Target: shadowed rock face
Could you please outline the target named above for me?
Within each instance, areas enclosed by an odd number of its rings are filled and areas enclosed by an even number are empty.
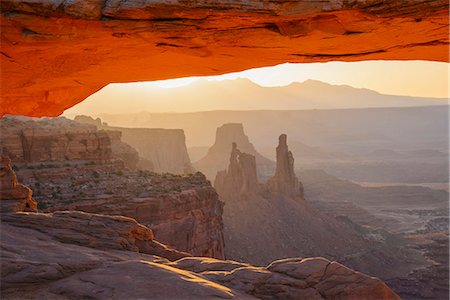
[[[81,124],[62,118],[35,120],[27,118],[13,117],[5,117],[0,120],[0,150],[4,155],[8,155],[15,163],[35,163],[74,160],[79,160],[92,162],[100,164],[110,163],[113,156],[111,145],[111,140],[105,131],[98,131],[94,126]]]
[[[37,212],[37,203],[32,197],[32,191],[27,187],[23,185],[18,183],[16,175],[11,166],[11,161],[8,157],[2,156],[2,166],[0,169],[0,212],[15,212],[26,211]]]
[[[338,61],[382,60],[388,59],[448,61],[448,2],[441,0],[423,0],[293,1],[130,1],[97,0],[91,1],[42,1],[6,0],[2,3],[1,23],[2,27],[1,47],[2,89],[0,115],[7,113],[35,116],[56,116],[109,83],[156,80],[199,75],[213,75],[288,62],[292,63]]]
[[[275,175],[269,179],[267,183],[267,187],[270,192],[275,195],[283,195],[293,197],[299,197],[303,198],[303,189],[302,185],[297,178],[294,171],[294,158],[292,152],[288,150],[287,139],[287,134],[283,134],[279,136],[279,143],[276,149],[276,168]]]

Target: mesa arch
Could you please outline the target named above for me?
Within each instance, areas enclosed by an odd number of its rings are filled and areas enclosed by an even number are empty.
[[[34,116],[56,116],[109,83],[156,80],[198,75],[213,75],[288,62],[297,63],[311,62],[377,60],[414,60],[449,61],[448,1],[436,0],[338,0],[321,1],[307,0],[300,1],[278,0],[206,0],[200,1],[182,0],[1,0],[1,96],[0,115],[15,114]]]

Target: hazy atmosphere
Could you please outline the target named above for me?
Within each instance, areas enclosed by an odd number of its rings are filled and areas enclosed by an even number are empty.
[[[286,64],[212,77],[193,77],[151,82],[145,82],[121,84],[110,84],[81,103],[66,111],[64,115],[112,113],[149,111],[154,112],[191,112],[207,110],[303,109],[312,109],[399,106],[406,106],[444,104],[448,99],[448,64],[444,63],[417,61],[368,61],[349,63],[337,62],[302,64]],[[377,94],[408,96],[412,98],[383,98]],[[336,100],[331,97],[336,91],[344,97]]]
[[[119,0],[1,0],[0,119],[0,300],[210,300],[227,299],[296,300],[444,300],[449,299],[450,114],[449,91],[449,2],[438,0],[340,1]]]

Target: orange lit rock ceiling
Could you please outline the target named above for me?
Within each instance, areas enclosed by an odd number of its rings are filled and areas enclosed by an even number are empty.
[[[7,113],[34,116],[56,116],[109,83],[156,80],[198,75],[213,75],[288,62],[296,63],[334,61],[384,60],[414,60],[449,61],[448,1],[431,0],[331,0],[327,1],[239,0],[53,0],[1,0],[1,97],[0,116]]]

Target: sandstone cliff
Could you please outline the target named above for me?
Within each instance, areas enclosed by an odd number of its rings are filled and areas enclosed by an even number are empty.
[[[187,174],[194,172],[190,160],[186,147],[184,131],[180,129],[141,128],[111,127],[104,123],[98,117],[95,121],[93,118],[85,116],[76,116],[75,121],[82,123],[88,123],[96,126],[100,129],[116,131],[121,132],[121,140],[135,149],[136,149],[142,159],[137,164],[138,168],[146,169],[150,169],[155,172],[160,173]]]
[[[74,122],[65,118],[36,119],[10,116],[0,119],[0,129],[2,133],[0,136],[0,152],[10,157],[16,163],[33,164],[50,164],[54,162],[81,161],[98,164],[108,164],[115,160],[121,160],[127,168],[136,169],[139,161],[139,156],[136,150],[122,141],[121,132],[110,130],[98,130],[96,126]]]
[[[0,120],[0,150],[3,154],[8,156],[16,163],[36,163],[56,161],[79,160],[102,164],[110,162],[112,158],[111,142],[106,132],[97,130],[94,126],[86,125],[81,125],[64,118],[35,120],[26,118],[5,117]]]
[[[225,169],[227,167],[230,155],[230,145],[235,142],[237,146],[242,152],[250,154],[254,156],[259,174],[258,174],[261,178],[271,173],[275,163],[259,154],[249,140],[248,136],[245,135],[243,125],[240,123],[227,123],[218,128],[216,132],[216,137],[214,145],[210,147],[206,156],[193,164],[195,168],[199,170],[212,180],[214,179],[218,171]]]
[[[39,202],[44,211],[73,210],[131,217],[148,226],[154,231],[156,239],[180,251],[186,251],[195,255],[224,258],[223,224],[222,219],[222,204],[219,200],[217,194],[205,177],[200,173],[182,176],[168,174],[160,175],[150,172],[121,169],[116,166],[106,166],[88,165],[75,168],[20,169],[18,173],[24,183],[32,187],[35,192],[35,197]]]

